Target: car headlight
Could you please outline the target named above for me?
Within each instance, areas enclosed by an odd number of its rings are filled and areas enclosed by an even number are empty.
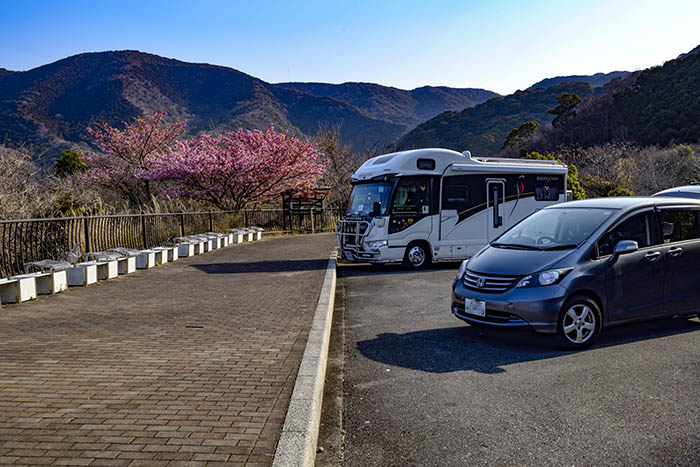
[[[533,287],[552,285],[561,281],[573,268],[564,268],[560,269],[556,269],[544,271],[524,277],[517,283],[516,288]]]
[[[388,245],[388,241],[386,240],[381,240],[377,241],[373,241],[367,242],[364,245],[368,248],[374,250],[376,250],[382,247],[384,247]]]
[[[462,262],[459,268],[457,276],[457,280],[461,280],[466,272],[467,268],[467,265],[469,261],[468,259]]]

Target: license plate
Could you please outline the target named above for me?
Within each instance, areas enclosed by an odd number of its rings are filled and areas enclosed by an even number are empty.
[[[486,313],[486,304],[484,301],[473,299],[465,299],[465,312],[469,314],[485,317]]]

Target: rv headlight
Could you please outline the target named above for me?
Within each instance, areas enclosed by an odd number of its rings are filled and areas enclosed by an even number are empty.
[[[381,240],[377,241],[374,241],[366,242],[365,245],[368,248],[373,250],[377,250],[382,247],[384,247],[388,245],[388,241],[386,240]]]
[[[457,276],[457,280],[461,280],[466,272],[469,259],[467,259],[462,262],[459,268]]]
[[[523,278],[517,283],[516,288],[533,287],[552,285],[561,281],[573,268],[564,268],[560,269],[556,269],[544,271],[536,274],[529,275]]]

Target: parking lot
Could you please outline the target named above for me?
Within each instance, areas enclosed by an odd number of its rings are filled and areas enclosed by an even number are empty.
[[[594,347],[582,352],[560,351],[553,337],[522,331],[471,327],[450,314],[450,289],[458,264],[452,264],[414,273],[393,266],[342,265],[339,284],[345,296],[344,412],[342,425],[345,431],[344,464],[351,466],[420,465],[559,465],[578,466],[607,465],[699,465],[700,459],[700,323],[697,319],[666,319],[605,330]]]

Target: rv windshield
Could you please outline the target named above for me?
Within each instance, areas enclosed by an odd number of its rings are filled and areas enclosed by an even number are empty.
[[[614,210],[595,208],[551,208],[538,211],[528,217],[498,238],[491,246],[501,248],[548,250],[575,248],[601,226],[612,214]]]
[[[389,206],[392,183],[386,182],[375,182],[371,183],[365,183],[354,185],[346,211],[346,215],[351,216],[368,216],[372,213],[374,202],[381,202],[380,215],[385,215]]]

